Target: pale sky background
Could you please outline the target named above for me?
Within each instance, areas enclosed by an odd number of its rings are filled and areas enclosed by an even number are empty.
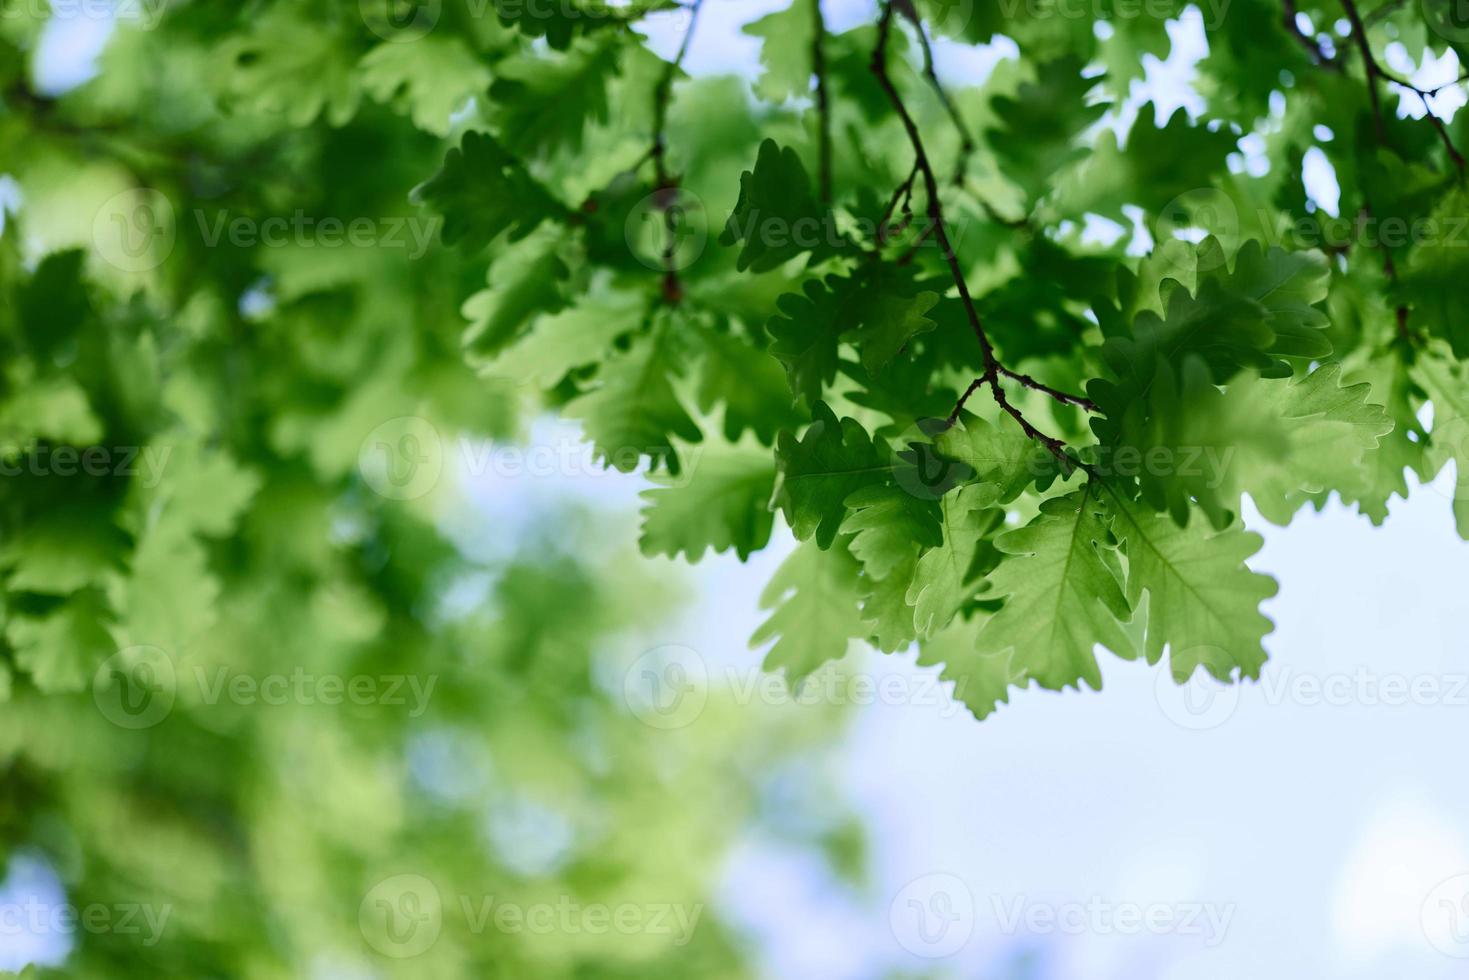
[[[1455,679],[1468,676],[1469,546],[1455,535],[1450,512],[1451,472],[1396,505],[1382,530],[1336,506],[1301,513],[1288,529],[1248,516],[1267,543],[1252,565],[1279,578],[1281,593],[1265,607],[1278,626],[1265,642],[1272,659],[1263,683],[1203,693],[1191,706],[1151,668],[1103,657],[1104,692],[1023,692],[982,724],[948,704],[858,708],[842,758],[841,786],[870,829],[875,880],[870,894],[852,895],[813,858],[759,838],[745,841],[730,862],[722,896],[760,951],[769,978],[864,980],[894,968],[939,968],[971,980],[1302,980],[1369,980],[1386,976],[1433,980],[1465,976],[1469,966],[1432,945],[1469,957],[1469,914],[1459,923],[1438,899],[1460,902],[1469,886],[1435,887],[1469,869],[1469,788],[1457,773],[1469,720],[1469,693]],[[711,664],[751,665],[745,641],[759,620],[755,599],[786,548],[774,546],[743,566],[731,556],[708,558],[692,570],[700,601],[658,639],[694,648]],[[1090,902],[1187,910],[1203,904],[1228,920],[1223,934],[1154,935],[1090,929],[1079,934],[1003,932],[999,925],[1012,907]],[[511,522],[563,495],[630,512],[643,482],[637,476],[579,476],[510,480],[483,474],[465,482],[485,521]],[[708,0],[687,64],[694,73],[753,71],[759,45],[737,29],[785,0]],[[1174,51],[1166,63],[1153,62],[1121,118],[1151,97],[1162,113],[1201,105],[1190,85],[1192,66],[1205,51],[1199,16],[1173,24]],[[83,80],[107,30],[86,20],[52,32],[38,62],[45,87],[58,92]],[[918,945],[903,917],[907,897],[931,898],[935,882],[959,908],[968,894],[973,914],[957,911],[948,938],[968,936],[949,956],[926,960],[904,949]],[[1358,672],[1369,678],[1427,678],[1439,704],[1323,703],[1291,684],[1334,678],[1364,691]],[[950,81],[977,81],[1010,52],[1004,44],[978,49],[939,42],[938,68]],[[1305,177],[1313,200],[1333,213],[1338,195],[1329,165],[1319,153],[1307,158]],[[1430,87],[1457,76],[1456,61],[1417,67],[1390,51],[1392,66]],[[908,655],[867,654],[863,670],[911,678],[927,675]],[[824,0],[829,23],[838,30],[872,17],[866,0]],[[575,437],[569,426],[546,422],[531,434],[535,443]],[[44,869],[20,867],[0,895],[27,880],[44,880]],[[22,946],[0,938],[0,969],[17,960]],[[655,43],[665,54],[678,44],[675,32],[655,28]],[[1455,89],[1435,104],[1446,115],[1464,101]]]

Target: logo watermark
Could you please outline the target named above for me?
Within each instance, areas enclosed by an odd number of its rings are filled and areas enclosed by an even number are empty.
[[[1232,718],[1246,697],[1272,708],[1287,704],[1308,708],[1469,708],[1469,673],[1385,673],[1361,666],[1351,670],[1322,673],[1298,671],[1289,666],[1265,666],[1258,681],[1246,684],[1217,681],[1200,668],[1183,686],[1174,683],[1167,669],[1159,670],[1154,691],[1163,713],[1178,726],[1197,731],[1217,728]]]
[[[741,705],[866,707],[875,705],[913,707],[935,710],[944,719],[964,711],[959,685],[951,697],[937,671],[924,673],[849,671],[829,664],[793,686],[781,675],[762,670],[756,665],[712,668],[694,648],[670,643],[652,649],[639,656],[623,673],[623,700],[633,715],[654,729],[671,730],[685,727],[701,717],[712,690],[719,690],[722,699]]]
[[[1001,932],[1007,935],[1069,935],[1178,936],[1199,938],[1207,949],[1223,943],[1236,910],[1236,903],[1193,902],[1114,902],[1094,895],[1085,901],[1038,902],[1022,895],[1010,897],[991,896],[990,902]]]
[[[889,923],[892,934],[901,947],[913,955],[928,959],[938,959],[953,956],[965,947],[973,934],[975,923],[975,904],[973,894],[963,879],[948,873],[932,873],[917,878],[905,885],[894,897],[889,908]]]
[[[466,478],[532,479],[585,478],[616,479],[638,468],[645,460],[668,455],[668,446],[599,447],[571,435],[528,444],[498,443],[461,436],[452,439],[444,437],[432,423],[419,416],[400,416],[378,425],[365,437],[359,448],[358,471],[373,492],[394,500],[413,500],[433,491],[451,463]],[[679,447],[680,474],[660,473],[660,486],[677,487],[686,485],[696,471],[705,448],[700,444]]]
[[[680,948],[691,942],[705,906],[701,903],[651,902],[587,902],[566,893],[552,901],[522,902],[491,894],[457,894],[446,901],[432,880],[417,874],[401,874],[381,880],[368,891],[359,906],[359,927],[368,945],[382,955],[399,959],[411,958],[427,952],[439,938],[451,913],[457,916],[456,925],[472,935],[495,933],[504,935],[561,936],[574,934],[666,937],[672,946]]]
[[[225,703],[241,706],[382,706],[406,708],[410,719],[424,715],[438,680],[438,675],[314,673],[299,665],[288,671],[259,673],[237,671],[228,666],[193,665],[186,670],[179,670],[165,651],[153,646],[135,646],[120,651],[99,665],[92,684],[94,702],[105,718],[124,729],[141,730],[160,724],[173,711],[184,683],[193,687],[190,703],[214,706]]]
[[[43,902],[32,896],[16,901],[0,902],[0,937],[24,936],[71,935],[81,932],[95,935],[106,934],[134,937],[145,947],[155,946],[161,939],[173,909],[172,904],[122,903],[90,903],[83,905]]]
[[[1442,881],[1426,897],[1420,911],[1421,922],[1425,937],[1434,949],[1447,956],[1460,959],[1469,959],[1469,874],[1459,874]]]
[[[43,476],[71,477],[80,475],[94,478],[109,477],[137,478],[141,487],[151,490],[160,483],[173,449],[172,445],[126,446],[90,446],[52,445],[33,442],[22,445],[0,446],[0,477]]]

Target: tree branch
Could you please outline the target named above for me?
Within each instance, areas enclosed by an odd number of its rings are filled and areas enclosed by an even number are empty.
[[[664,212],[666,236],[662,256],[664,271],[662,286],[665,302],[675,306],[682,300],[683,292],[676,266],[677,212],[672,206],[679,183],[679,179],[668,171],[666,163],[666,125],[673,83],[689,50],[702,6],[703,0],[694,0],[689,7],[689,23],[674,60],[668,63],[654,91],[654,126],[653,141],[648,155],[653,161],[655,172],[655,201]]]
[[[1039,442],[1068,469],[1082,464],[1065,453],[1065,443],[1038,430],[1008,400],[999,382],[1001,375],[1018,380],[1023,377],[1003,367],[985,330],[946,228],[938,182],[917,125],[892,80],[887,69],[887,51],[892,29],[894,4],[906,0],[884,0],[878,28],[878,39],[870,67],[905,129],[914,153],[916,171],[922,177],[927,199],[927,212],[932,231],[950,271],[968,320],[981,349],[983,371],[968,388],[949,417],[950,425],[954,422],[968,397],[982,386],[987,385],[997,405],[1016,420],[1027,437]],[[1057,391],[1031,381],[1030,387],[1056,397]],[[916,19],[916,12],[907,11],[905,2],[905,16]],[[1081,404],[1082,400],[1073,400],[1067,395],[1069,404]]]
[[[1284,26],[1307,50],[1317,65],[1339,73],[1343,71],[1343,66],[1335,56],[1327,54],[1317,41],[1303,31],[1299,24],[1297,7],[1295,0],[1283,0],[1284,12]]]
[[[910,22],[918,39],[923,61],[923,73],[943,107],[960,139],[960,146],[952,183],[962,186],[965,182],[969,159],[975,148],[975,142],[962,116],[937,75],[931,43],[920,17],[910,2],[900,2],[899,9]]]
[[[812,67],[816,82],[815,92],[818,116],[819,162],[819,187],[821,202],[829,205],[832,200],[832,143],[829,98],[824,47],[826,28],[819,0],[810,0],[813,14]]]

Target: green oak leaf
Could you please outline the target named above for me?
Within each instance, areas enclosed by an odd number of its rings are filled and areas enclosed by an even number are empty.
[[[905,296],[879,293],[869,304],[858,327],[850,333],[849,339],[858,347],[863,367],[872,375],[877,375],[914,337],[933,330],[937,324],[925,314],[939,302],[939,294],[932,292],[921,292],[914,296]]]
[[[777,302],[779,313],[770,320],[766,329],[771,338],[770,352],[785,368],[790,388],[796,398],[805,398],[809,405],[820,401],[825,388],[835,379],[839,363],[839,346],[841,298],[830,285],[819,280],[810,280],[804,285],[803,293],[782,295]]]
[[[550,389],[574,370],[598,362],[620,337],[633,333],[643,324],[647,311],[647,298],[631,292],[583,294],[570,306],[552,314],[542,309],[532,328],[509,342],[491,358],[477,364],[482,376],[517,381],[526,380],[543,389]],[[477,319],[481,311],[477,308],[471,311]],[[494,305],[497,314],[502,307],[497,301]]]
[[[845,518],[847,499],[860,488],[886,482],[894,467],[885,444],[875,443],[859,423],[849,417],[839,420],[823,401],[814,406],[812,423],[799,440],[789,432],[781,432],[776,451],[778,478],[773,499],[799,541],[814,537],[819,548],[826,549],[832,545]]]
[[[1433,421],[1429,442],[1429,461],[1431,469],[1437,470],[1451,460],[1455,462],[1456,482],[1453,492],[1453,511],[1458,532],[1462,538],[1469,540],[1469,379],[1462,364],[1456,364],[1444,357],[1423,356],[1414,367],[1413,374],[1433,406]]]
[[[735,444],[707,444],[691,455],[684,475],[654,474],[649,477],[656,486],[639,494],[645,503],[639,544],[644,555],[683,556],[696,563],[708,549],[718,553],[733,549],[742,561],[768,544],[774,518],[769,506],[775,479],[775,468],[769,452],[751,442]]]
[[[710,412],[718,406],[723,406],[722,424],[726,440],[737,441],[745,431],[752,431],[760,442],[768,445],[774,443],[777,433],[798,423],[800,416],[793,408],[781,363],[759,344],[737,334],[734,328],[723,330],[716,326],[708,326],[694,334],[702,355],[696,402],[701,412]]]
[[[955,426],[942,429],[933,437],[932,454],[960,468],[951,477],[956,482],[977,482],[994,486],[996,503],[1008,503],[1033,484],[1047,487],[1057,473],[1058,463],[1048,451],[1026,436],[1007,415],[996,425],[980,417],[965,413]],[[929,462],[927,469],[932,473],[934,464]]]
[[[982,562],[987,552],[987,539],[1003,521],[1004,511],[995,507],[996,493],[993,484],[970,484],[940,499],[943,543],[924,551],[918,562],[907,596],[908,603],[914,607],[915,629],[921,637],[947,625],[960,610],[981,591]]]
[[[489,67],[460,38],[447,38],[430,35],[410,44],[387,42],[379,44],[360,59],[359,68],[362,87],[371,98],[406,110],[418,128],[439,136],[449,135],[452,115],[489,85],[492,77]]]
[[[115,649],[106,628],[107,614],[106,605],[96,592],[83,592],[41,615],[13,615],[4,626],[5,639],[14,650],[15,663],[44,694],[82,691],[91,684],[95,670]]]
[[[682,369],[671,348],[670,326],[666,321],[650,334],[638,337],[626,351],[601,364],[594,386],[567,404],[562,411],[567,418],[581,420],[587,437],[593,442],[598,461],[624,472],[632,472],[645,457],[653,470],[664,467],[676,477],[683,469],[674,439],[690,444],[701,442],[702,435],[673,388],[672,380]]]
[[[1122,572],[1105,507],[1090,487],[1043,502],[1040,515],[1024,527],[1001,534],[994,543],[1006,556],[989,578],[991,595],[1005,597],[1004,605],[986,621],[977,638],[975,656],[992,658],[1009,652],[1011,672],[1052,691],[1085,683],[1094,689],[1101,688],[1101,674],[1093,652],[1097,644],[1128,660],[1138,655],[1121,624],[1129,621],[1132,609],[1120,585]]]
[[[856,490],[844,501],[847,515],[840,527],[840,533],[852,536],[848,548],[861,562],[866,573],[874,578],[883,579],[917,553],[918,549],[938,546],[944,542],[940,522],[940,508],[935,500],[919,497],[893,485],[872,485]]]
[[[813,6],[816,0],[794,0],[787,6],[742,27],[743,33],[762,39],[760,60],[763,71],[754,84],[756,94],[769,101],[780,102],[808,95],[812,76],[812,42],[814,34]]]
[[[466,131],[459,147],[449,148],[440,171],[412,190],[412,199],[429,207],[442,218],[441,238],[446,245],[463,245],[469,248],[481,248],[508,230],[511,240],[522,239],[543,222],[561,217],[565,210],[493,136],[475,131]]]
[[[1106,489],[1105,497],[1114,516],[1112,529],[1120,541],[1127,558],[1126,600],[1136,609],[1146,593],[1145,650],[1149,663],[1157,663],[1167,648],[1174,679],[1183,684],[1201,664],[1215,678],[1226,682],[1237,669],[1241,677],[1257,678],[1266,658],[1261,640],[1274,626],[1259,610],[1259,604],[1277,593],[1275,580],[1251,570],[1244,562],[1261,547],[1261,537],[1238,526],[1212,532],[1197,520],[1185,527],[1122,495]]]
[[[720,244],[727,246],[741,245],[737,263],[739,270],[768,271],[803,255],[810,255],[812,261],[819,261],[831,255],[844,244],[830,220],[831,215],[815,197],[808,174],[794,148],[779,146],[774,140],[766,139],[760,146],[754,169],[743,174],[740,179],[740,196],[720,238]]]
[[[488,270],[488,287],[472,295],[464,303],[461,313],[469,322],[462,339],[467,355],[474,361],[491,357],[512,342],[539,315],[559,313],[565,306],[565,284],[570,272],[565,256],[567,239],[559,228],[546,228],[538,231],[522,241],[508,245]]]
[[[753,634],[750,644],[754,650],[774,640],[764,659],[765,670],[784,670],[788,681],[794,684],[812,673],[825,662],[845,656],[850,640],[861,639],[869,634],[860,611],[858,589],[860,565],[843,546],[822,548],[814,541],[807,541],[797,546],[779,567],[760,597],[760,607],[772,613]]]

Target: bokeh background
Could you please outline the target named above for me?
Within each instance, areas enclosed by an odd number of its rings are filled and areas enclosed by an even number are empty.
[[[57,822],[25,826],[26,843],[8,847],[0,893],[0,969],[34,962],[76,975],[209,975],[197,964],[230,962],[230,976],[734,977],[1205,980],[1464,976],[1469,940],[1469,788],[1457,775],[1469,726],[1469,547],[1452,530],[1453,473],[1415,489],[1380,530],[1334,505],[1280,529],[1247,514],[1267,543],[1252,564],[1280,579],[1264,680],[1238,688],[1174,687],[1148,666],[1105,660],[1103,693],[1025,693],[980,725],[913,658],[856,650],[799,695],[762,679],[746,640],[761,619],[758,591],[785,553],[775,546],[744,564],[720,555],[691,568],[635,556],[638,477],[598,471],[569,425],[543,420],[520,446],[466,451],[443,432],[445,468],[425,508],[438,535],[404,524],[398,548],[456,547],[434,570],[432,630],[409,641],[438,686],[419,716],[378,704],[355,710],[296,705],[175,714],[136,740],[99,715],[80,728],[35,706],[0,709],[0,755],[25,747],[0,796],[0,829],[12,831],[44,792]],[[89,81],[114,29],[106,16],[54,17],[31,66],[37,89],[55,95]],[[780,5],[772,0],[710,0],[685,65],[694,75],[755,72],[759,43],[737,28]],[[1101,125],[1123,126],[1150,99],[1159,115],[1197,106],[1190,66],[1207,52],[1198,9],[1170,26],[1175,48]],[[138,906],[139,934],[17,923],[15,909],[58,909],[83,898]],[[939,70],[947,79],[980,81],[1012,52],[939,43]],[[175,800],[197,796],[227,811],[249,839],[233,840],[176,817]],[[495,905],[571,909],[550,930],[485,925]],[[1305,182],[1315,205],[1333,213],[1336,181],[1320,155],[1305,159]],[[1450,56],[1444,63],[1392,66],[1426,88],[1454,79],[1462,69]],[[834,31],[872,17],[864,0],[825,3]],[[1147,230],[1099,224],[1088,233],[1148,249]],[[342,636],[366,628],[346,595],[327,623]],[[653,17],[648,27],[661,54],[672,54],[682,31]],[[599,926],[587,909],[628,910],[627,928]],[[540,474],[515,466],[542,449],[562,462]],[[329,639],[298,634],[283,642],[279,663],[294,664],[292,650]],[[1441,117],[1458,110],[1454,88],[1435,103]],[[156,944],[139,946],[165,908]]]

